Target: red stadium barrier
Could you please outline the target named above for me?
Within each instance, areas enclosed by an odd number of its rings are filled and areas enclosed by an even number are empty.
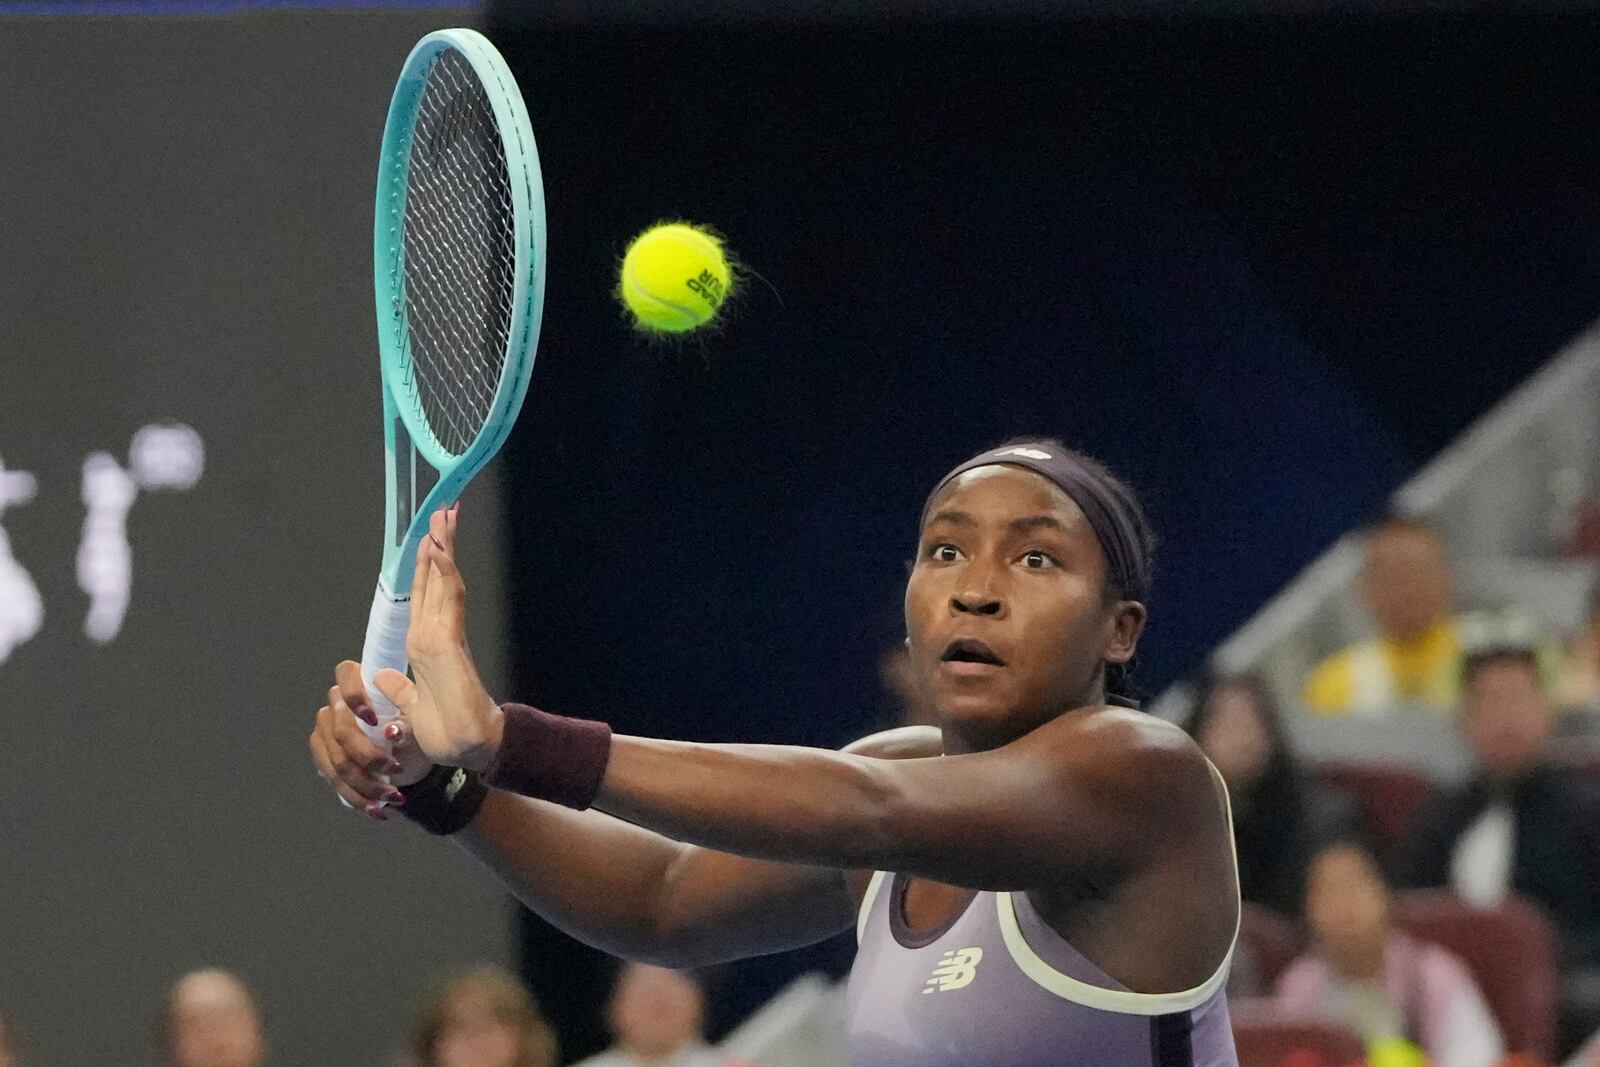
[[[1240,1067],[1285,1067],[1290,1064],[1312,1067],[1345,1067],[1364,1061],[1364,1048],[1359,1036],[1344,1026],[1318,1018],[1283,1014],[1267,1002],[1242,1000],[1232,1006],[1233,1029]]]

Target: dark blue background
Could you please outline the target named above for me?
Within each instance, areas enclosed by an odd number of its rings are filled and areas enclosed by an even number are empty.
[[[684,738],[840,744],[885,716],[874,660],[902,635],[898,604],[922,496],[944,470],[973,451],[1018,433],[1056,434],[1104,459],[1142,488],[1164,542],[1139,672],[1150,692],[1200,663],[1207,650],[1344,530],[1366,519],[1402,479],[1600,311],[1594,20],[1530,14],[1375,20],[1180,20],[600,29],[521,27],[501,8],[491,21],[527,95],[547,176],[551,257],[545,331],[532,391],[507,463],[518,694],[560,711],[604,717],[626,730]],[[673,349],[637,343],[607,292],[627,238],[663,216],[714,223],[755,272],[722,330]],[[583,995],[565,947],[530,926],[530,972],[575,1034]],[[741,967],[725,1007],[754,1002],[790,964]]]

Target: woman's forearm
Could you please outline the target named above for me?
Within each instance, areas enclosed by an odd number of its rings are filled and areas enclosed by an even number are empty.
[[[616,956],[675,967],[697,966],[807,945],[848,927],[853,920],[853,903],[842,871],[764,862],[684,844],[595,810],[582,812],[493,790],[471,825],[455,839],[528,907],[575,938]]]
[[[493,790],[468,828],[453,839],[499,879],[523,904],[572,936],[603,950],[625,958],[646,958],[659,948],[655,924],[666,876],[686,846],[596,811],[581,812]]]
[[[841,868],[877,868],[894,854],[896,791],[890,786],[889,761],[808,748],[759,745],[707,745],[618,736],[613,739],[610,757],[595,806],[618,817],[653,829],[671,838],[752,857]]]

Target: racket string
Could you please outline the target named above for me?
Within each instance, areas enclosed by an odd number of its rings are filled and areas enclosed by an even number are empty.
[[[490,102],[465,57],[446,49],[429,70],[410,144],[404,228],[404,264],[411,381],[420,412],[440,446],[453,455],[462,455],[481,430],[493,406],[506,357],[515,287],[514,210],[503,146]]]

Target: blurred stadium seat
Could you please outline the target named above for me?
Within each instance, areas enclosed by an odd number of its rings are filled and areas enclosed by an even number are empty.
[[[1560,765],[1568,767],[1585,777],[1598,788],[1600,788],[1600,754],[1586,753],[1578,758],[1567,761],[1562,761]]]
[[[1240,1067],[1279,1067],[1288,1057],[1304,1054],[1310,1061],[1334,1067],[1362,1062],[1365,1051],[1359,1036],[1344,1026],[1317,1018],[1284,1015],[1267,1002],[1242,1000],[1232,1006],[1233,1029]]]
[[[1386,764],[1321,763],[1315,766],[1315,774],[1324,785],[1348,796],[1356,805],[1365,823],[1377,836],[1376,842],[1385,863],[1396,858],[1418,816],[1433,796],[1434,786],[1425,776],[1409,768]]]
[[[1269,996],[1282,972],[1303,949],[1304,938],[1293,921],[1266,907],[1246,901],[1242,906],[1239,936],[1234,959],[1234,978],[1238,979],[1237,985],[1230,977],[1230,994],[1238,996]]]
[[[1472,973],[1502,1029],[1508,1049],[1550,1061],[1556,1053],[1557,999],[1556,951],[1552,926],[1538,907],[1519,899],[1510,899],[1493,909],[1476,909],[1443,890],[1416,890],[1400,893],[1396,899],[1396,921],[1413,936],[1439,944],[1461,958]]]

